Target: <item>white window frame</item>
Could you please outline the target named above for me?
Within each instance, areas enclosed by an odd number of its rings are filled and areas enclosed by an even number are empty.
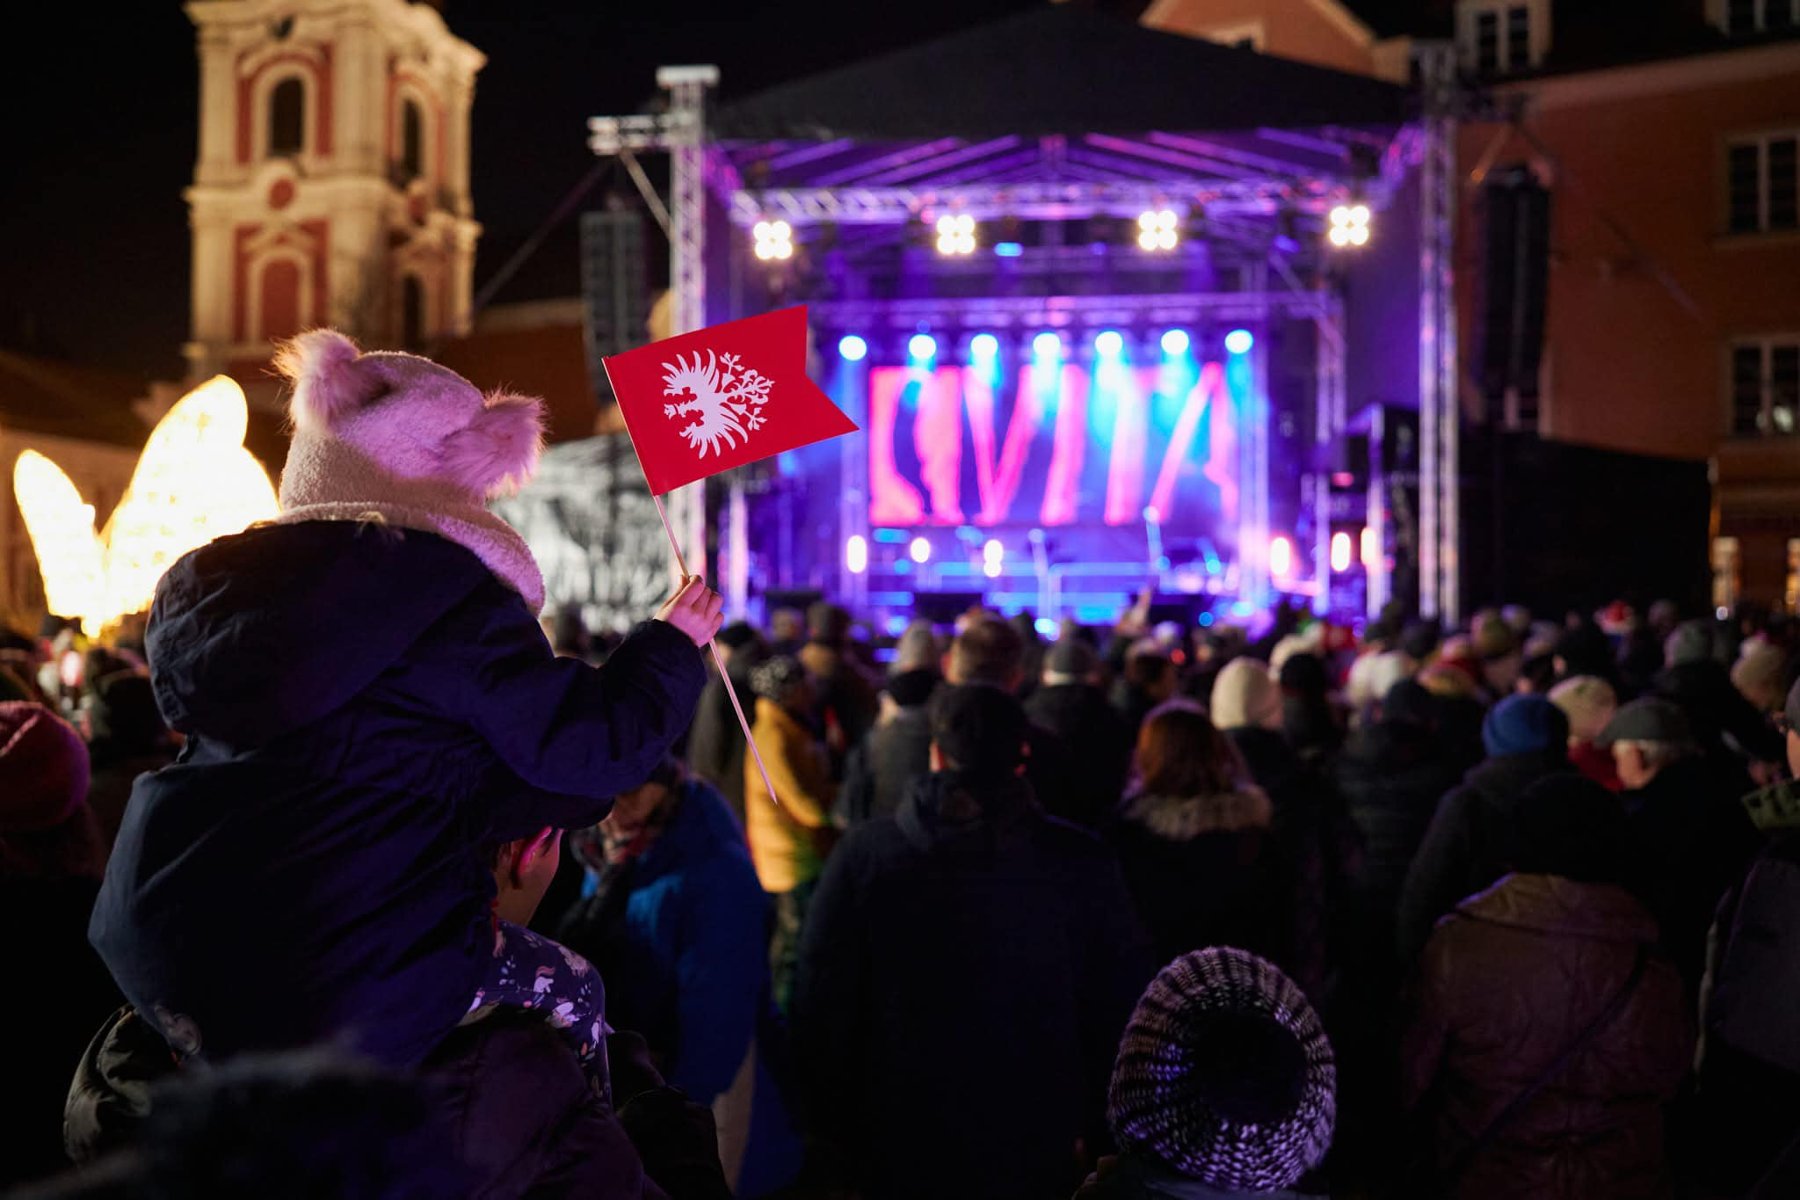
[[[1800,231],[1800,212],[1795,224],[1772,229],[1770,222],[1770,143],[1790,140],[1796,143],[1796,190],[1800,193],[1800,128],[1784,128],[1759,133],[1732,135],[1725,140],[1722,164],[1723,182],[1722,228],[1727,235],[1750,236],[1765,234],[1792,234]],[[1754,146],[1757,151],[1757,218],[1753,229],[1734,229],[1731,223],[1732,201],[1731,157],[1733,150]]]
[[[1800,332],[1732,338],[1727,344],[1725,359],[1725,394],[1728,436],[1735,439],[1791,438],[1800,436],[1800,394],[1795,397],[1794,429],[1776,430],[1773,414],[1774,385],[1773,380],[1773,356],[1776,349],[1792,349],[1800,356]],[[1759,377],[1760,397],[1758,429],[1746,433],[1736,428],[1736,360],[1738,351],[1754,348],[1760,352]]]
[[[1754,8],[1753,29],[1746,33],[1733,34],[1729,27],[1731,0],[1707,0],[1707,20],[1717,29],[1728,36],[1754,36],[1769,30],[1767,15],[1771,8],[1779,9],[1784,7],[1789,14],[1788,28],[1800,28],[1800,0],[1753,0]]]
[[[1479,70],[1478,53],[1478,34],[1480,18],[1484,14],[1493,16],[1497,23],[1496,74],[1502,75],[1522,72],[1541,66],[1549,48],[1551,29],[1550,0],[1458,0],[1456,15],[1456,39],[1463,68],[1472,72]],[[1519,62],[1512,61],[1508,36],[1510,13],[1517,8],[1527,10],[1528,29],[1526,59]]]

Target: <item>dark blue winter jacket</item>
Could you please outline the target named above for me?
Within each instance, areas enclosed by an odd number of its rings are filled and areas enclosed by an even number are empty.
[[[609,810],[609,797],[640,783],[689,723],[705,674],[687,636],[658,621],[640,627],[601,670],[553,655],[531,611],[466,548],[438,536],[369,523],[313,522],[253,529],[212,543],[177,561],[159,585],[145,640],[163,717],[189,738],[177,763],[137,781],[90,927],[90,937],[132,1003],[176,1043],[210,1056],[332,1039],[397,1066],[418,1062],[464,1015],[494,949],[489,905],[496,889],[481,848],[544,828],[592,824]]]

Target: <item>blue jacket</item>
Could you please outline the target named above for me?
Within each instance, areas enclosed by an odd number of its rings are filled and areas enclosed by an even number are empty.
[[[132,1003],[177,1042],[196,1039],[204,1056],[334,1039],[396,1066],[419,1062],[459,1021],[491,960],[493,881],[483,848],[545,827],[590,824],[609,811],[610,796],[639,784],[688,724],[705,677],[694,645],[677,629],[651,621],[630,636],[602,671],[553,655],[531,611],[463,546],[433,535],[364,523],[316,522],[258,528],[213,542],[178,561],[159,584],[145,640],[161,714],[188,738],[178,762],[137,782],[90,925],[90,937]]]

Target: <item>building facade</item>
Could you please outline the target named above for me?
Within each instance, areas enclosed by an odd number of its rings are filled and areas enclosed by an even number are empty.
[[[193,185],[186,191],[193,237],[191,339],[185,349],[191,379],[227,371],[250,383],[268,362],[270,342],[316,325],[335,325],[371,346],[420,349],[468,329],[477,226],[470,192],[469,125],[474,79],[485,60],[481,53],[449,32],[435,7],[398,0],[193,0],[185,6],[198,34],[201,91],[199,149]]]

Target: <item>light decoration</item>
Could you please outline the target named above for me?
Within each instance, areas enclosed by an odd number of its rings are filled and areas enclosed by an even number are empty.
[[[990,539],[985,542],[982,553],[984,576],[991,579],[999,577],[1002,573],[1004,557],[1004,546],[998,539]]]
[[[793,256],[792,227],[784,220],[777,219],[769,221],[758,221],[753,228],[755,258],[764,261],[785,261]]]
[[[1224,339],[1224,346],[1227,352],[1235,356],[1247,355],[1254,346],[1254,336],[1249,330],[1237,329],[1228,333]]]
[[[976,247],[976,225],[973,217],[967,213],[941,216],[936,223],[937,239],[936,246],[938,254],[946,256],[965,256],[973,253]]]
[[[1326,235],[1331,245],[1338,248],[1362,247],[1370,241],[1372,212],[1365,203],[1334,206],[1329,215],[1330,226]]]
[[[928,539],[922,536],[917,536],[912,539],[909,546],[909,557],[915,563],[922,565],[929,561],[931,554],[931,544]]]
[[[1046,330],[1035,335],[1032,342],[1033,353],[1036,358],[1043,359],[1051,359],[1059,357],[1062,351],[1062,339],[1056,332]]]
[[[868,345],[864,338],[857,335],[851,334],[842,337],[838,344],[838,351],[840,356],[844,361],[853,362],[860,362],[866,357],[868,350]]]
[[[935,358],[938,349],[936,340],[928,334],[920,333],[912,336],[908,343],[909,356],[915,361],[924,362]]]
[[[237,383],[222,374],[204,383],[177,402],[150,433],[126,491],[102,531],[94,532],[95,508],[84,502],[72,481],[52,460],[34,451],[23,451],[14,467],[14,492],[43,577],[47,604],[56,615],[79,618],[85,632],[94,637],[121,618],[148,609],[158,580],[178,558],[206,543],[279,515],[276,494],[262,465],[242,446],[247,426],[247,403]]]
[[[1096,336],[1094,344],[1096,353],[1104,357],[1115,358],[1122,354],[1124,346],[1124,340],[1122,334],[1115,330],[1104,330]]]
[[[1172,357],[1183,355],[1189,350],[1191,343],[1190,335],[1183,329],[1171,329],[1166,331],[1161,335],[1160,344],[1163,353]]]
[[[1352,558],[1352,540],[1349,533],[1340,531],[1332,535],[1330,543],[1330,565],[1333,572],[1342,573],[1350,569]]]
[[[999,352],[999,341],[995,335],[988,333],[980,333],[971,338],[969,345],[969,350],[972,360],[990,360],[996,358]]]
[[[1177,212],[1169,209],[1144,211],[1138,218],[1138,243],[1141,249],[1152,252],[1167,252],[1175,249],[1179,241]]]
[[[860,575],[866,571],[868,564],[868,543],[866,538],[859,534],[853,534],[847,539],[845,549],[845,567],[850,574]]]
[[[1271,575],[1277,578],[1284,578],[1291,575],[1293,568],[1293,548],[1290,540],[1282,536],[1276,536],[1270,540],[1268,551],[1268,564]]]

